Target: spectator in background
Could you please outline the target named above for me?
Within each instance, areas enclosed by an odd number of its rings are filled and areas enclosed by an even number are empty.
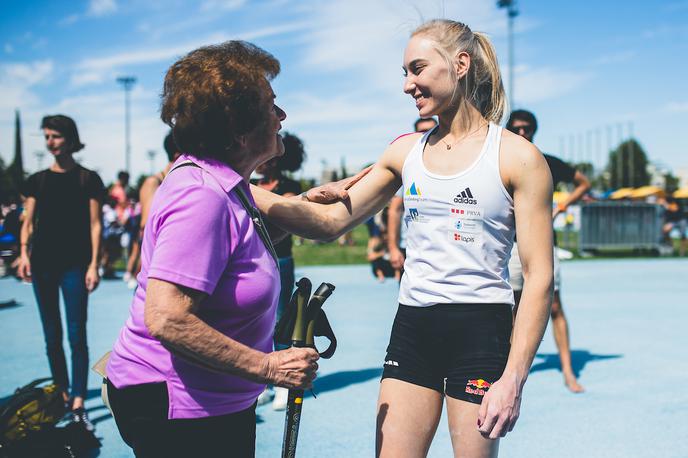
[[[53,379],[64,391],[65,402],[70,401],[74,420],[92,429],[84,409],[89,363],[86,330],[88,296],[99,284],[98,259],[101,236],[101,207],[104,185],[98,174],[79,165],[73,158],[73,154],[83,149],[75,122],[65,115],[44,116],[41,124],[47,148],[54,159],[53,164],[47,169],[31,175],[23,186],[22,193],[26,198],[24,220],[21,232],[21,251],[18,272],[21,278],[32,283],[42,322],[48,358]],[[64,300],[68,336],[71,350],[72,378],[70,386],[62,342],[62,326],[59,305],[59,292],[61,288]],[[66,392],[71,386],[71,398]]]
[[[579,383],[572,367],[570,349],[569,327],[563,308],[560,293],[561,277],[559,260],[556,254],[556,234],[554,234],[555,253],[554,258],[554,291],[551,309],[552,329],[560,358],[565,384],[570,391],[577,393],[583,392],[584,388]],[[543,154],[552,175],[553,191],[560,182],[575,184],[575,188],[564,201],[559,203],[553,210],[553,220],[559,214],[566,211],[569,206],[581,199],[590,188],[590,182],[585,175],[558,158],[547,154]],[[513,111],[507,123],[507,129],[531,142],[537,129],[537,120],[531,112],[524,110]],[[510,282],[514,290],[515,302],[514,314],[517,312],[523,288],[523,274],[519,257],[517,243],[514,244],[509,264]]]
[[[673,244],[671,234],[674,230],[678,232],[680,241],[679,250],[679,256],[684,257],[686,250],[686,245],[688,244],[687,235],[688,226],[686,216],[678,200],[670,196],[668,196],[662,204],[665,208],[663,231],[665,242],[673,248]]]
[[[150,176],[145,179],[140,188],[138,196],[139,200],[137,224],[138,223],[137,231],[132,233],[135,249],[132,249],[132,256],[128,268],[128,273],[125,277],[129,287],[136,287],[137,283],[136,277],[141,269],[141,265],[140,246],[154,195],[166,176],[181,153],[174,140],[172,131],[169,131],[164,140],[163,145],[168,158],[168,162],[164,169],[156,174]]]
[[[402,224],[404,212],[403,199],[403,186],[390,201],[387,221],[388,235],[387,242],[391,266],[398,272],[394,275],[400,279],[402,274],[406,255],[405,233],[407,224]],[[414,124],[414,128],[415,132],[425,132],[436,127],[438,122],[433,118],[418,118]]]
[[[142,184],[139,193],[139,202],[141,207],[140,230],[140,236],[141,238],[147,221],[154,194],[160,186],[176,160],[182,154],[174,140],[172,130],[165,137],[163,145],[168,158],[168,163],[162,171],[154,175],[149,176]]]
[[[272,192],[287,197],[298,195],[302,192],[301,184],[287,176],[286,172],[293,173],[300,169],[305,159],[306,155],[302,141],[295,135],[285,132],[283,136],[284,154],[276,157],[258,166],[256,172],[263,176],[259,179],[251,180],[253,184]],[[278,322],[284,309],[290,299],[295,285],[294,262],[292,254],[292,237],[290,233],[274,245],[279,263],[281,289],[276,314]],[[287,404],[288,396],[288,388],[276,387],[273,404],[274,410],[284,410]],[[284,349],[275,342],[276,349]],[[262,396],[270,396],[267,390]]]
[[[383,282],[387,278],[394,278],[400,282],[401,270],[393,268],[389,260],[388,245],[388,230],[386,221],[388,220],[388,207],[386,207],[370,220],[375,227],[372,231],[369,224],[369,238],[367,246],[367,259],[371,264],[372,271],[374,275],[379,282]]]

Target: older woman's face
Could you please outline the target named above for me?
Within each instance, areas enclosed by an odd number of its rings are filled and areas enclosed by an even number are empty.
[[[267,98],[263,102],[265,116],[264,121],[247,136],[247,146],[260,159],[259,164],[263,163],[274,157],[284,155],[284,147],[281,136],[279,132],[282,127],[281,122],[286,118],[286,114],[280,107],[275,104],[275,96],[270,86]]]

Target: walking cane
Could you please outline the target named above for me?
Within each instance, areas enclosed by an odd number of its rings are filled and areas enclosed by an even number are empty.
[[[308,347],[315,348],[314,336],[324,336],[330,340],[330,347],[319,355],[327,359],[333,355],[336,348],[336,339],[322,307],[325,301],[334,291],[335,287],[328,283],[322,283],[307,303],[311,290],[311,282],[306,278],[301,278],[297,284],[297,289],[294,294],[277,327],[276,336],[279,343],[285,343],[287,331],[291,329],[291,344],[295,347]],[[303,401],[304,389],[290,389],[286,413],[282,453],[282,458],[291,458],[295,457]]]

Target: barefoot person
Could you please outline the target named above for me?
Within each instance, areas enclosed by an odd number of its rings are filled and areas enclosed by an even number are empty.
[[[572,392],[579,393],[584,391],[584,387],[579,384],[572,367],[570,350],[569,331],[568,323],[563,308],[560,295],[561,277],[559,261],[555,254],[554,259],[554,291],[551,310],[552,327],[561,362],[561,366],[565,384]],[[584,174],[554,156],[544,154],[552,176],[553,188],[560,182],[575,184],[575,189],[569,195],[566,200],[558,204],[553,211],[553,218],[583,197],[590,188],[590,182]],[[531,142],[537,129],[537,120],[531,112],[524,110],[513,111],[507,124],[507,129]],[[514,290],[515,300],[514,314],[518,311],[519,304],[523,288],[523,272],[519,259],[519,250],[520,246],[515,243],[509,265],[510,282]],[[556,247],[556,236],[554,240]]]
[[[485,457],[497,455],[499,439],[513,429],[519,414],[523,387],[549,317],[552,277],[551,179],[543,156],[531,143],[497,126],[505,110],[506,101],[495,53],[488,38],[459,22],[434,19],[414,31],[403,55],[404,91],[414,99],[420,117],[438,116],[439,125],[430,131],[402,136],[389,146],[370,173],[349,190],[348,202],[324,205],[283,198],[259,189],[252,190],[259,206],[272,222],[285,230],[309,238],[332,240],[379,211],[403,184],[405,211],[410,220],[407,236],[407,256],[399,294],[399,306],[386,355],[378,402],[377,425],[377,455],[383,457],[422,457],[427,454],[445,403],[455,456]],[[525,281],[520,310],[512,330],[513,292],[508,282],[507,265],[515,233],[519,236]]]

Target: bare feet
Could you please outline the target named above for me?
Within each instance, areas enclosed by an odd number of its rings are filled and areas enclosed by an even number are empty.
[[[571,375],[566,375],[564,376],[566,388],[567,387],[571,392],[576,393],[583,393],[585,390],[583,386],[579,384],[576,378],[573,374],[569,374]]]

